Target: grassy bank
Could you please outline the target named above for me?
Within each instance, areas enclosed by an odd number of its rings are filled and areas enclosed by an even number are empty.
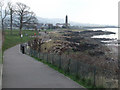
[[[20,38],[19,31],[20,30],[13,30],[13,34],[11,36],[10,31],[11,30],[5,30],[5,38],[4,43],[2,49],[3,47],[3,52],[7,49],[12,47],[18,44],[26,42],[34,38],[30,38],[31,35],[35,35],[33,34],[38,32],[37,31],[23,30],[22,34],[23,32],[23,38]]]

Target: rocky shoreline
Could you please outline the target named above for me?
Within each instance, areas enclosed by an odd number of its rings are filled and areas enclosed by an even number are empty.
[[[54,31],[52,32],[47,33],[47,36],[44,32],[43,35],[41,37],[37,38],[33,41],[28,43],[28,45],[34,50],[43,53],[48,53],[52,55],[58,55],[62,56],[63,59],[65,57],[70,59],[68,60],[72,60],[73,61],[69,64],[72,65],[78,60],[78,62],[83,63],[79,66],[84,70],[89,72],[90,68],[89,70],[90,67],[95,67],[96,69],[96,75],[98,75],[97,78],[97,80],[100,75],[100,80],[103,74],[102,81],[104,76],[106,81],[107,81],[107,78],[111,79],[110,83],[111,82],[117,83],[117,74],[119,69],[118,68],[118,58],[114,55],[118,55],[116,53],[117,48],[116,51],[114,48],[116,47],[112,46],[106,46],[105,44],[101,43],[101,41],[97,39],[91,38],[91,36],[98,34],[100,35],[105,33],[103,31],[95,32],[95,30],[92,34],[92,31],[78,31],[80,32],[72,31]],[[69,63],[70,62],[64,62],[65,65]],[[112,32],[106,32],[106,34],[110,33]],[[56,56],[56,61],[58,60]],[[88,66],[89,68],[85,67]],[[113,52],[114,50],[114,54]]]
[[[118,66],[117,63],[117,58],[114,56],[118,55],[116,54],[116,50],[113,49],[115,47],[108,46],[110,47],[106,46],[103,42],[102,44],[100,39],[96,39],[92,38],[91,37],[95,35],[101,35],[108,34],[106,35],[112,34],[116,34],[112,32],[100,31],[102,30],[96,31],[92,31],[88,30],[84,31],[75,31],[65,30],[67,31],[62,31],[50,32],[46,35],[44,34],[47,39],[46,42],[42,42],[41,45],[39,45],[33,46],[35,50],[40,50],[40,52],[46,53],[44,52],[50,53],[61,54],[65,54],[71,58],[72,59],[80,60],[82,62],[95,66],[100,67],[105,69],[109,69],[115,71],[117,71]],[[44,41],[44,38],[42,37],[41,41]],[[113,50],[115,51],[113,53],[112,49]]]
[[[78,46],[78,50],[82,53],[86,54],[86,50],[88,55],[84,55],[82,56],[87,56],[87,57],[92,59],[90,60],[92,61],[87,61],[87,59],[85,60],[89,63],[91,62],[91,65],[93,61],[94,63],[94,64],[101,67],[101,66],[105,68],[107,67],[108,68],[109,66],[109,69],[112,68],[110,69],[114,68],[114,70],[117,70],[118,62],[117,63],[118,59],[118,47],[116,46],[118,41],[117,40],[115,41],[114,39],[102,38],[91,38],[92,36],[99,35],[106,35],[115,34],[117,33],[107,31],[97,30],[99,31],[88,30],[86,31],[81,31],[75,32],[67,31],[70,33],[66,35],[66,34],[63,35],[67,36],[71,36],[71,38],[69,37],[65,39],[72,42],[75,42],[81,44],[79,45]],[[100,42],[102,41],[107,41],[105,42]],[[99,57],[98,61],[97,58],[97,57]],[[96,58],[96,61],[93,60]],[[110,45],[111,44],[113,45]],[[80,49],[82,50],[79,50]]]

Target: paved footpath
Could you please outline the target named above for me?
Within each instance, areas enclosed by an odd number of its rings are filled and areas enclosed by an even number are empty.
[[[4,55],[3,72],[3,79],[2,88],[84,88],[72,80],[60,73],[54,70],[48,66],[40,62],[39,62],[32,58],[26,55],[22,54],[19,50],[19,45],[16,46],[11,48],[6,51],[5,51]]]

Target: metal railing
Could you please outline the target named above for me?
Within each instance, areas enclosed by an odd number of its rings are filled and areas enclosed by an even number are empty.
[[[118,77],[117,73],[113,72],[109,70],[107,70],[100,68],[84,63],[83,63],[78,60],[72,59],[65,55],[61,55],[50,53],[44,53],[36,51],[32,49],[28,46],[25,46],[25,54],[36,57],[37,58],[45,61],[46,62],[51,64],[59,68],[60,70],[61,68],[64,72],[74,76],[77,77],[78,80],[84,80],[82,81],[88,80],[84,83],[88,83],[88,85],[90,84],[94,86],[100,87],[111,88],[117,88],[118,86]]]

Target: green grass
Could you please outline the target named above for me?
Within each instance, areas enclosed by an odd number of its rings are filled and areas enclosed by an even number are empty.
[[[37,31],[33,30],[22,30],[22,33],[23,35],[28,34],[28,36],[33,35],[35,34],[33,33],[39,33]],[[19,30],[12,30],[12,34],[15,35],[19,35]],[[5,30],[6,35],[10,35],[11,31],[9,30]]]
[[[3,49],[3,52],[9,48],[10,48],[18,44],[26,42],[34,38],[30,38],[31,35],[35,35],[33,34],[38,32],[36,31],[24,30],[22,31],[23,35],[23,38],[20,38],[19,31],[20,30],[13,30],[13,34],[11,36],[10,31],[11,30],[5,30],[5,38],[2,49]],[[25,34],[28,34],[26,37]]]

